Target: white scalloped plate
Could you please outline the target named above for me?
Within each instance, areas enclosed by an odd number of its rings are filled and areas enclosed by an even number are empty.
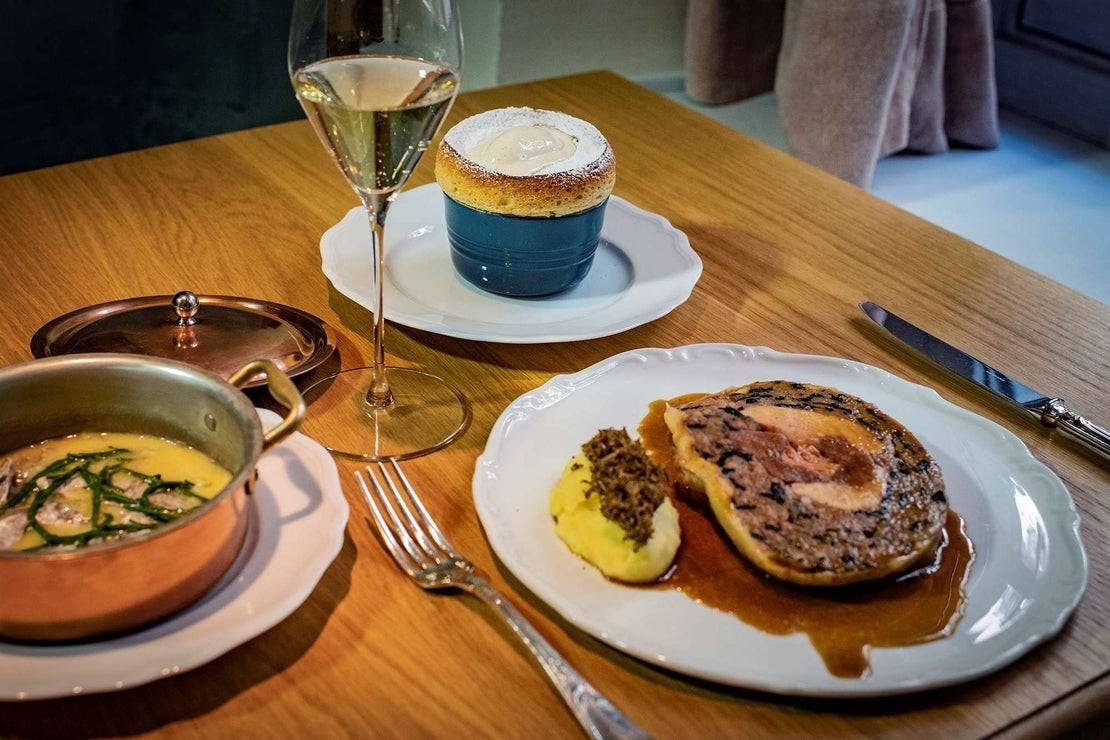
[[[661,216],[642,210],[616,195],[610,197],[595,262],[585,279],[572,290],[549,297],[525,299],[499,296],[480,290],[457,276],[452,265],[446,231],[442,190],[434,183],[403,192],[390,208],[386,231],[385,312],[388,320],[410,327],[459,338],[504,343],[540,343],[585,340],[619,333],[662,317],[686,300],[701,274],[702,264],[685,235]],[[373,307],[370,231],[365,211],[357,206],[321,237],[322,270],[338,291],[371,311]]]
[[[308,597],[342,547],[348,511],[333,458],[320,444],[297,432],[261,458],[258,464],[259,481],[254,494],[251,526],[244,548],[226,576],[200,601],[168,619],[143,630],[107,640],[59,646],[0,643],[0,701],[41,699],[122,690],[197,668],[266,631],[296,610]],[[265,428],[281,421],[275,413],[259,409]]]
[[[618,649],[659,666],[717,682],[784,694],[835,697],[897,694],[962,682],[1001,668],[1059,631],[1086,588],[1087,562],[1078,531],[1079,519],[1066,488],[1010,431],[942,399],[936,392],[873,367],[835,358],[789,354],[738,345],[708,344],[670,349],[647,349],[622,353],[575,374],[559,376],[513,402],[497,420],[472,478],[475,504],[490,543],[500,559],[531,590],[573,624]],[[556,536],[547,508],[548,492],[568,458],[599,428],[622,425],[634,431],[652,400],[774,378],[833,386],[872,402],[907,426],[941,464],[951,505],[964,517],[977,554],[968,580],[966,613],[952,637],[911,647],[871,650],[871,674],[856,680],[832,677],[804,635],[772,636],[671,590],[639,589],[614,583],[571,553]]]

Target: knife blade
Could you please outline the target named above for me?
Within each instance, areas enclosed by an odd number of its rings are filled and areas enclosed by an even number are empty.
[[[1056,428],[1110,458],[1110,431],[1071,411],[1062,399],[1041,393],[910,323],[879,305],[866,300],[858,305],[873,322],[909,347],[936,364],[973,383],[1026,412],[1047,427]]]

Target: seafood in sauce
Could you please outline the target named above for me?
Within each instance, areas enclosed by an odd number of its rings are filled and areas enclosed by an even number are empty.
[[[219,493],[230,481],[232,473],[196,449],[168,439],[142,434],[85,432],[47,440],[0,455],[0,551],[52,551],[148,533],[195,510]]]

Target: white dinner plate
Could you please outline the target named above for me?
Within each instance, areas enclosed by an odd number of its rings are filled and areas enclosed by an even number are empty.
[[[570,291],[542,298],[512,298],[484,292],[456,275],[451,260],[446,231],[442,190],[434,183],[403,192],[390,208],[386,225],[385,318],[405,326],[463,339],[508,343],[540,343],[585,340],[619,333],[664,316],[688,298],[702,271],[702,262],[690,246],[687,237],[661,216],[643,210],[617,196],[610,196],[594,264],[585,279]],[[357,206],[321,237],[322,270],[338,291],[372,312],[374,303],[371,282],[371,238],[366,212]]]
[[[856,696],[896,694],[960,682],[999,669],[1058,632],[1084,592],[1088,567],[1078,531],[1079,518],[1064,484],[1009,431],[942,399],[936,392],[867,365],[834,358],[779,353],[765,348],[706,344],[670,349],[647,349],[623,353],[575,374],[558,376],[512,403],[497,420],[474,473],[473,490],[478,513],[494,552],[523,583],[574,625],[622,651],[669,669],[722,683],[791,695]],[[871,650],[871,673],[858,680],[831,676],[804,634],[774,637],[672,590],[642,589],[613,583],[569,551],[556,535],[548,507],[548,494],[566,462],[599,428],[625,425],[633,434],[651,401],[773,378],[833,386],[873,403],[907,426],[941,465],[951,506],[964,517],[976,554],[967,583],[966,613],[951,637],[910,647]]]
[[[30,700],[120,690],[193,669],[208,662],[273,627],[305,601],[342,547],[348,512],[333,459],[322,446],[298,432],[260,458],[250,526],[244,548],[226,576],[202,600],[170,618],[144,630],[107,640],[59,646],[14,644],[0,641],[0,700]],[[270,411],[258,410],[266,428],[281,420]]]

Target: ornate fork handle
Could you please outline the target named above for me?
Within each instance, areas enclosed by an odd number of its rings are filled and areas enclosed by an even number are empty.
[[[374,525],[386,549],[401,569],[425,589],[458,588],[478,597],[502,617],[516,635],[532,653],[589,737],[598,740],[615,738],[640,740],[649,737],[628,719],[567,663],[504,596],[491,586],[469,561],[454,550],[427,511],[405,474],[395,460],[391,462],[394,478],[382,461],[377,464],[385,486],[371,467],[367,467],[366,472],[373,485],[373,492],[357,470],[355,475],[369,507]]]
[[[511,602],[479,575],[469,572],[465,577],[457,578],[456,585],[484,601],[500,615],[532,653],[588,735],[596,740],[612,738],[645,739],[650,737],[626,717],[560,656]]]

